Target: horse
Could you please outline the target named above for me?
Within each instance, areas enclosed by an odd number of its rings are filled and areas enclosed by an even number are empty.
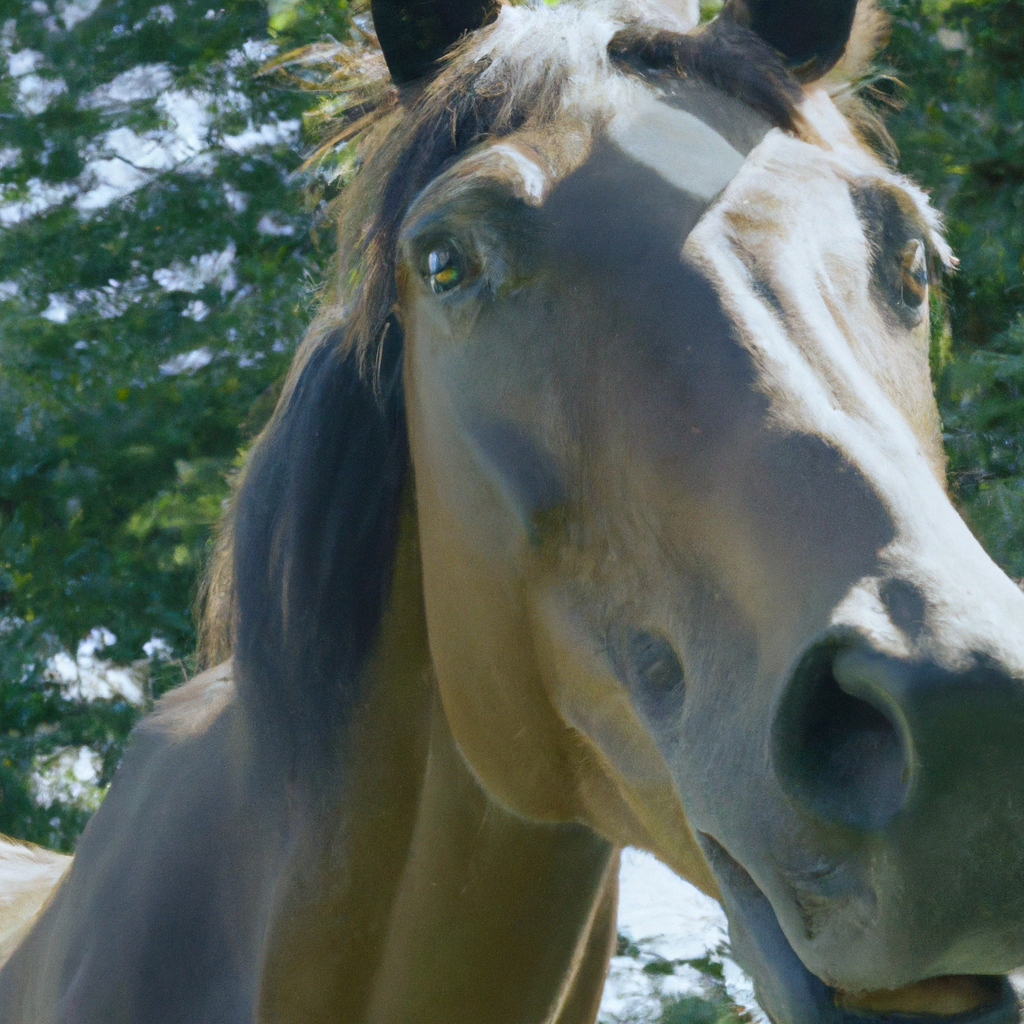
[[[135,730],[113,783],[66,873],[0,970],[2,1024],[303,1022],[565,1024],[594,1021],[614,940],[619,850],[642,847],[725,906],[732,948],[774,1024],[1014,1024],[1020,1011],[1006,974],[1024,963],[1024,595],[986,555],[951,503],[929,369],[930,315],[939,278],[954,262],[928,198],[887,161],[882,130],[857,92],[885,28],[870,0],[731,0],[704,25],[692,0],[498,6],[490,0],[375,0],[373,15],[391,84],[367,71],[346,121],[360,169],[342,195],[333,283],[293,365],[274,415],[250,452],[209,573],[204,673],[164,697]]]
[[[53,852],[31,844],[7,840],[0,837],[0,878],[2,882],[0,889],[0,965],[4,962],[21,939],[35,917],[46,902],[70,865],[71,857]]]

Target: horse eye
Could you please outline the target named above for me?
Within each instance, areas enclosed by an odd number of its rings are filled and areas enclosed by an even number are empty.
[[[620,675],[632,691],[647,704],[652,700],[681,699],[684,685],[684,673],[678,657],[669,642],[663,638],[643,631],[631,631],[616,643],[613,658]]]
[[[924,244],[919,240],[914,240],[904,248],[901,260],[901,300],[908,309],[917,310],[921,307],[927,298],[928,272]]]
[[[432,250],[427,257],[427,272],[426,277],[432,292],[436,294],[441,294],[452,290],[463,283],[464,271],[457,252],[449,246]]]

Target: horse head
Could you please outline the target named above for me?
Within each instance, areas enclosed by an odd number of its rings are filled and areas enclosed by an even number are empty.
[[[865,144],[873,121],[853,88],[885,27],[869,0],[732,0],[702,28],[694,0],[617,0],[499,8],[490,0],[374,0],[375,25],[396,86],[347,86],[361,169],[342,196],[336,282],[296,359],[275,414],[250,453],[210,578],[207,656],[233,658],[168,695],[138,727],[108,793],[52,898],[21,878],[1,955],[0,1022],[446,1021],[565,1024],[593,1021],[614,938],[617,847],[642,846],[725,905],[733,948],[775,1024],[1015,1024],[1020,1010],[1005,974],[1024,962],[1024,595],[987,557],[951,505],[929,372],[931,291],[952,259],[926,197]],[[8,845],[7,883],[28,861]]]
[[[848,83],[879,27],[871,6],[844,1],[734,0],[702,29],[686,10],[642,14],[627,7],[473,8],[455,27],[473,30],[437,70],[438,47],[413,53],[381,0],[376,24],[395,78],[410,83],[410,120],[378,146],[363,172],[379,191],[354,249],[364,268],[344,307],[352,346],[400,374],[413,471],[431,657],[445,713],[463,756],[490,795],[527,819],[584,822],[616,845],[640,845],[725,903],[735,948],[777,1024],[960,1012],[957,1021],[1015,1020],[1016,1002],[1001,975],[1024,962],[1024,595],[987,557],[950,502],[929,373],[930,289],[952,260],[925,196],[865,145]]]

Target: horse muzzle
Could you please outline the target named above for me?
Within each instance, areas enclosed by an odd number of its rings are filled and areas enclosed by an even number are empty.
[[[970,975],[935,978],[891,991],[851,995],[826,984],[804,965],[786,938],[769,900],[739,863],[713,838],[703,833],[698,839],[719,884],[728,918],[733,955],[752,977],[758,1001],[774,1024],[1020,1024],[1021,1010],[1018,998],[1005,975]]]
[[[1018,1002],[1004,974],[1024,963],[1024,685],[992,658],[974,654],[962,660],[969,667],[954,671],[925,659],[911,660],[880,653],[853,632],[832,630],[808,648],[775,701],[768,744],[770,775],[791,812],[789,846],[801,847],[801,855],[786,863],[781,838],[723,837],[730,850],[706,833],[700,842],[723,891],[737,958],[753,974],[759,998],[777,1024],[866,1019],[955,1021],[959,1024],[1013,1024],[1021,1018]]]

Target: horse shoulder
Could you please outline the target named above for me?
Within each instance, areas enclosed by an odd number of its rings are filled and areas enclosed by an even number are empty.
[[[0,967],[6,962],[53,896],[72,863],[72,857],[45,849],[37,845],[0,836]],[[162,732],[169,736],[197,735],[204,731],[232,697],[233,687],[229,665],[223,665],[204,673],[164,697],[140,727],[148,731]]]
[[[164,697],[135,729],[109,792],[82,837],[70,871],[0,972],[0,1021],[103,1020],[111,1022],[156,1018],[172,1009],[176,1018],[200,1021],[242,1019],[255,994],[259,944],[268,880],[273,878],[278,832],[273,801],[253,764],[259,760],[236,701],[232,667],[228,663],[204,673]],[[172,1008],[157,1004],[170,993],[181,1004]]]
[[[72,857],[50,851],[36,845],[0,837],[0,967],[4,963],[51,897],[71,864]]]
[[[137,731],[166,736],[170,741],[198,737],[205,733],[234,698],[235,688],[232,663],[228,661],[204,672],[166,694],[156,704],[152,712],[140,722]]]

